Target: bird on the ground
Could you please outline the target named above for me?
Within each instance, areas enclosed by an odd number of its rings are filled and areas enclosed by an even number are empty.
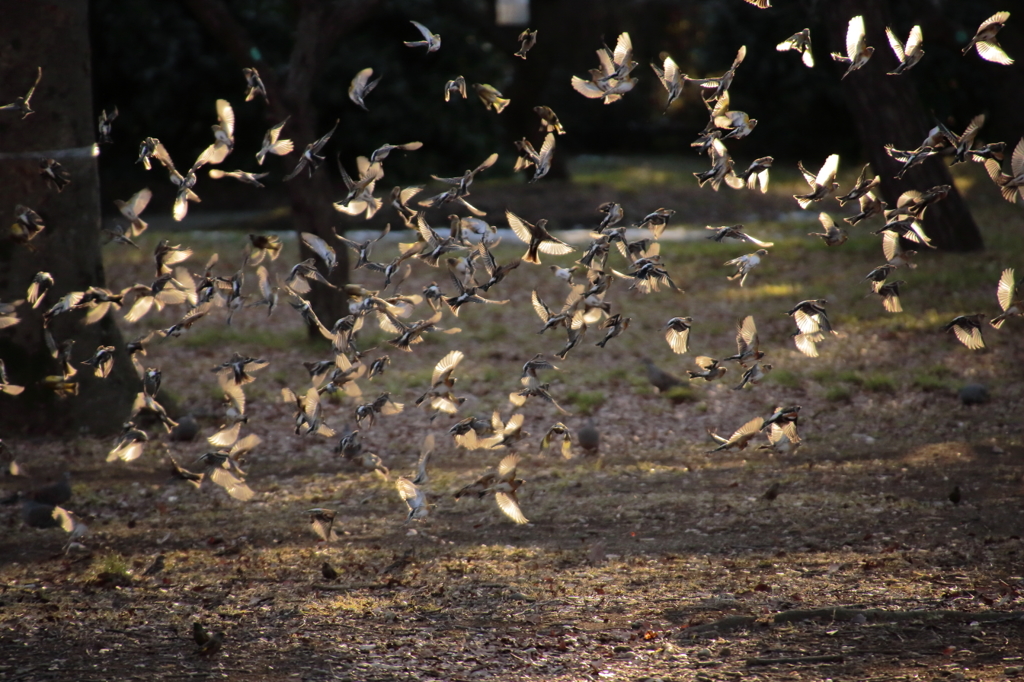
[[[1010,17],[1010,12],[1000,11],[985,20],[978,28],[975,35],[963,49],[963,54],[967,53],[973,45],[976,49],[978,54],[984,60],[1003,65],[1013,65],[1013,59],[1008,56],[997,41],[996,36],[1003,27]]]
[[[849,22],[846,37],[846,56],[836,52],[831,53],[832,58],[839,63],[848,64],[848,68],[840,79],[845,79],[850,73],[863,67],[873,55],[874,48],[866,45],[866,34],[863,16],[859,15],[852,18]]]
[[[439,50],[441,46],[441,36],[433,33],[424,25],[414,20],[409,21],[416,27],[423,37],[423,40],[417,41],[405,41],[404,44],[409,47],[427,47],[427,53],[435,52]]]
[[[890,45],[900,62],[898,66],[887,75],[900,75],[908,70],[918,63],[925,53],[921,46],[923,41],[922,31],[919,25],[915,25],[911,30],[905,45],[899,40],[890,27],[886,27],[886,34]]]
[[[660,393],[668,391],[674,387],[682,385],[684,382],[677,377],[663,370],[655,364],[648,358],[645,357],[640,359],[645,368],[648,380],[655,389]]]
[[[590,455],[598,454],[600,447],[601,436],[593,417],[588,417],[586,423],[577,432],[576,436],[578,444],[585,454]]]
[[[153,576],[163,571],[166,565],[166,556],[163,554],[158,554],[148,568],[143,573],[144,576]]]
[[[72,496],[71,475],[69,471],[65,471],[57,481],[48,484],[32,490],[26,494],[27,499],[32,500],[38,503],[57,506],[64,504],[70,500]]]
[[[800,54],[803,62],[806,67],[811,68],[814,66],[814,59],[811,50],[811,43],[810,28],[805,28],[777,45],[776,50],[783,51],[793,50]]]
[[[321,568],[321,573],[322,577],[326,580],[331,581],[337,580],[339,576],[338,572],[331,566],[329,562],[323,561]]]

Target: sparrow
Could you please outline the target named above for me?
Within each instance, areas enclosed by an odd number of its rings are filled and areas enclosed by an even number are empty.
[[[891,265],[895,268],[901,267],[905,267],[909,269],[916,269],[917,265],[911,261],[911,258],[916,255],[916,251],[902,248],[901,241],[898,233],[887,230],[883,232],[883,253],[887,261],[887,265]]]
[[[233,109],[226,100],[218,99],[216,104],[218,123],[212,127],[216,141],[202,153],[201,158],[205,158],[205,162],[214,165],[221,163],[224,159],[234,148],[234,135],[235,117]]]
[[[899,171],[895,176],[898,179],[902,179],[905,173],[914,166],[923,163],[924,160],[939,153],[940,148],[924,146],[914,150],[898,150],[890,144],[883,146],[888,156],[903,164]]]
[[[325,157],[319,154],[335,132],[341,119],[337,119],[332,129],[319,139],[307,145],[296,165],[291,172],[282,179],[285,182],[289,181],[296,177],[300,172],[308,166],[308,172],[310,177],[318,168]]]
[[[898,313],[903,311],[900,300],[900,287],[907,283],[902,280],[897,280],[889,283],[885,283],[878,286],[875,291],[882,299],[883,306],[886,311],[892,313]]]
[[[245,102],[252,101],[257,94],[264,99],[264,103],[269,103],[266,89],[256,69],[251,67],[241,69],[246,80]]]
[[[874,48],[866,45],[865,29],[863,16],[859,15],[854,17],[849,21],[846,38],[846,56],[835,52],[830,55],[837,62],[850,65],[840,79],[845,79],[850,73],[863,67],[873,55]]]
[[[255,378],[248,373],[253,372],[266,368],[270,363],[262,358],[254,358],[240,355],[236,351],[229,360],[213,368],[212,371],[218,374],[218,380],[222,383],[231,382],[237,385],[244,385],[255,381]]]
[[[132,306],[124,316],[126,322],[136,322],[145,315],[154,307],[159,311],[163,309],[165,305],[179,305],[188,301],[195,302],[195,295],[194,284],[189,274],[182,268],[177,268],[174,274],[168,273],[159,277],[150,285],[137,284],[127,289],[123,293],[134,293],[136,298]]]
[[[336,511],[324,508],[313,508],[303,513],[309,515],[310,527],[313,532],[325,542],[328,542],[339,539],[333,528],[334,522],[336,518]]]
[[[692,322],[692,317],[673,317],[664,325],[665,339],[675,354],[685,354],[688,350],[688,339]]]
[[[566,255],[574,250],[571,246],[551,235],[546,229],[547,219],[539,219],[536,224],[529,223],[506,209],[506,217],[509,224],[515,234],[520,240],[528,245],[527,253],[522,257],[522,262],[540,264],[538,252],[542,252],[552,255]]]
[[[659,239],[671,218],[677,211],[665,208],[660,208],[646,215],[638,226],[638,230],[645,227],[651,229],[654,239]]]
[[[601,327],[607,330],[605,337],[594,345],[604,348],[609,340],[620,335],[628,328],[631,321],[629,317],[624,318],[619,314],[615,314],[605,320]]]
[[[802,300],[786,313],[793,317],[800,331],[806,334],[812,334],[818,332],[831,333],[836,334],[829,321],[824,306],[829,302],[825,299]]]
[[[108,144],[112,143],[111,133],[112,123],[119,115],[118,109],[116,105],[109,115],[104,108],[98,118],[98,129],[99,139],[98,144]]]
[[[335,235],[340,242],[357,253],[357,262],[352,269],[358,269],[368,264],[372,246],[386,236],[390,231],[390,224],[387,224],[384,229],[374,238],[366,240],[362,242],[356,242],[340,235]]]
[[[497,470],[489,472],[470,485],[464,487],[454,494],[456,499],[468,494],[475,494],[481,499],[489,494],[493,494],[500,510],[517,524],[525,524],[529,522],[520,509],[517,496],[517,491],[525,481],[515,478],[516,470],[520,459],[518,455],[512,454],[502,459]]]
[[[215,143],[202,152],[184,176],[172,165],[168,168],[170,181],[178,188],[172,211],[172,215],[175,221],[181,221],[186,217],[188,209],[188,202],[200,203],[201,199],[192,189],[197,181],[196,172],[209,161],[210,155],[219,153],[216,146],[220,143]],[[226,150],[228,147],[221,145],[220,150]]]
[[[683,384],[684,382],[670,373],[666,372],[653,363],[649,358],[643,357],[640,361],[644,364],[648,380],[658,393],[666,392],[675,387]]]
[[[424,39],[420,41],[405,41],[404,44],[409,47],[427,47],[427,53],[435,52],[439,50],[441,46],[441,35],[431,33],[429,29],[417,21],[411,20],[410,22],[418,29]]]
[[[258,165],[262,165],[267,154],[282,156],[289,154],[294,150],[294,145],[292,140],[288,139],[279,139],[282,129],[287,123],[290,117],[286,117],[284,120],[268,129],[264,136],[260,150],[256,153],[256,157]]]
[[[54,280],[51,274],[47,272],[41,271],[34,275],[26,294],[26,301],[34,309],[39,307],[48,290],[53,286]]]
[[[419,519],[423,519],[427,517],[429,513],[429,507],[424,491],[417,486],[414,482],[404,477],[399,477],[396,481],[396,487],[402,500],[406,503],[408,511],[406,519],[407,523]]]
[[[430,331],[434,331],[437,323],[441,320],[442,315],[439,311],[429,318],[423,319],[408,325],[400,321],[391,313],[387,309],[378,311],[378,322],[384,331],[397,334],[399,336],[387,340],[388,344],[403,351],[411,352],[411,346],[423,342],[422,335]]]
[[[835,181],[840,156],[832,153],[826,160],[816,176],[810,173],[803,167],[802,162],[798,162],[798,168],[810,187],[811,192],[807,194],[793,195],[802,209],[808,208],[812,202],[823,200],[840,186]]]
[[[21,394],[24,390],[24,386],[16,385],[10,383],[6,372],[6,368],[2,359],[0,359],[0,394],[4,394],[14,396]],[[2,317],[0,317],[0,328],[2,328]],[[2,450],[2,441],[0,441],[0,450]]]
[[[482,252],[481,260],[489,277],[487,281],[476,288],[487,292],[493,286],[502,281],[507,274],[513,270],[519,267],[522,261],[520,258],[515,258],[503,265],[498,265],[490,250],[481,242]]]
[[[886,264],[875,268],[861,281],[871,281],[872,292],[877,292],[878,288],[883,284],[888,277],[896,268],[896,267],[888,263]]]
[[[1001,274],[997,287],[997,299],[1002,312],[990,320],[990,324],[996,329],[1000,329],[1008,317],[1024,315],[1024,299],[1014,300],[1014,296],[1016,287],[1015,272],[1013,268],[1007,268]]]
[[[742,367],[748,367],[748,361],[756,362],[766,355],[759,350],[759,337],[753,316],[746,316],[737,327],[736,343],[738,351],[736,355],[723,358],[722,362],[735,360],[739,362]]]
[[[733,390],[741,390],[747,385],[758,385],[772,368],[772,365],[767,364],[756,363],[745,372],[739,385],[733,388]]]
[[[323,561],[321,568],[321,574],[325,580],[332,581],[336,580],[339,576],[338,572],[328,563],[330,562]]]
[[[773,162],[773,157],[765,156],[754,160],[748,168],[739,175],[740,179],[746,182],[747,188],[751,190],[757,189],[759,184],[762,193],[766,193],[769,181],[769,170]]]
[[[213,179],[220,179],[226,177],[236,179],[242,182],[262,189],[264,185],[258,181],[270,174],[268,173],[262,173],[254,174],[239,170],[227,172],[217,169],[210,169],[207,174]]]
[[[35,247],[30,242],[40,234],[45,228],[46,224],[39,214],[27,207],[19,204],[14,208],[15,221],[10,228],[11,241],[25,246],[34,251]]]
[[[874,216],[883,214],[886,207],[886,204],[877,198],[873,191],[870,190],[858,199],[860,208],[860,212],[853,216],[844,219],[844,221],[853,226],[861,221]]]
[[[493,108],[496,113],[501,114],[511,101],[511,100],[503,97],[501,92],[489,84],[474,83],[472,86],[476,92],[477,96],[487,109]]]
[[[552,132],[561,135],[565,134],[565,129],[561,124],[556,113],[550,107],[544,106],[536,106],[533,110],[538,115],[541,120],[540,129],[541,132]]]
[[[556,438],[560,436],[562,441],[560,448],[561,453],[564,459],[572,459],[572,437],[569,428],[560,421],[551,426],[541,441],[540,446],[541,453],[546,450]]]
[[[147,187],[135,193],[128,201],[114,200],[114,203],[117,207],[122,215],[132,223],[131,232],[130,237],[138,237],[147,229],[148,225],[140,216],[147,206],[152,197],[152,193]]]
[[[670,56],[665,54],[662,67],[651,62],[651,67],[667,92],[667,99],[663,114],[667,112],[672,103],[682,94],[685,81],[683,76],[680,71],[678,66]]]
[[[306,232],[302,232],[300,235],[302,242],[322,260],[327,268],[329,276],[337,266],[337,258],[335,250],[320,237],[312,233]],[[291,287],[298,293],[306,293],[300,291],[295,287]],[[291,276],[288,283],[290,287]],[[314,276],[315,279],[321,279]]]
[[[985,123],[985,114],[979,114],[972,119],[962,135],[957,136],[945,126],[941,126],[941,130],[944,137],[955,149],[955,156],[954,165],[965,161],[968,155],[973,155],[971,150],[976,140],[978,133]]]
[[[303,436],[314,434],[329,438],[335,436],[335,431],[323,422],[323,414],[320,393],[316,387],[312,387],[302,396],[297,395],[285,386],[281,391],[282,400],[287,403],[294,403],[296,410],[295,415],[295,434]]]
[[[713,190],[718,191],[723,180],[733,189],[741,189],[745,186],[745,182],[733,172],[733,162],[724,145],[719,139],[713,139],[708,149],[708,154],[712,163],[712,169],[699,173],[693,173],[698,180],[699,186],[703,187],[706,182],[710,181]]]
[[[735,76],[736,71],[745,58],[747,50],[745,46],[741,46],[738,51],[731,66],[727,72],[720,77],[703,79],[694,79],[684,76],[684,80],[690,82],[694,83],[705,89],[713,90],[709,96],[703,96],[705,102],[717,102],[729,89]]]
[[[775,46],[778,51],[784,51],[793,50],[800,54],[804,65],[809,68],[813,68],[814,64],[814,60],[811,50],[811,42],[810,29],[806,28]]]
[[[131,239],[131,228],[119,224],[115,224],[108,228],[104,227],[100,230],[109,236],[110,240],[105,243],[117,243],[127,245],[139,249],[138,244]]]
[[[160,553],[143,573],[144,576],[153,576],[163,571],[166,564],[166,556]]]
[[[755,417],[735,431],[728,439],[720,436],[709,429],[708,432],[711,437],[721,445],[707,452],[712,453],[732,449],[742,450],[746,448],[750,442],[760,431],[763,425],[763,418],[759,417]]]
[[[30,101],[42,77],[42,68],[38,66],[37,77],[34,83],[25,95],[17,97],[14,103],[0,106],[0,111],[15,111],[21,114],[22,119],[35,112],[30,105]]]
[[[545,137],[540,151],[535,151],[530,142],[524,138],[514,143],[518,151],[519,155],[512,171],[528,170],[531,166],[535,169],[533,176],[528,182],[532,184],[546,175],[550,170],[552,157],[555,146],[555,137],[553,133],[548,133]]]
[[[382,161],[388,157],[391,152],[396,150],[405,151],[413,151],[422,148],[423,143],[418,141],[395,145],[385,144],[374,151],[369,158],[370,165]]]
[[[173,164],[167,151],[159,140],[151,137],[147,137],[140,143],[139,156],[136,163],[142,162],[146,170],[151,170],[152,166],[151,159],[155,159],[161,163],[165,168],[169,170],[173,168]]]
[[[819,213],[819,220],[824,231],[819,233],[808,233],[808,236],[817,236],[821,237],[825,244],[830,247],[841,245],[846,242],[848,238],[848,234],[845,229],[840,226],[825,212]]]
[[[415,405],[425,404],[436,411],[451,415],[455,414],[462,401],[454,396],[452,392],[456,379],[451,374],[464,358],[464,353],[455,349],[447,354],[435,365],[431,380],[431,387],[415,401]]]
[[[514,55],[525,60],[527,57],[527,52],[535,46],[537,39],[537,30],[531,31],[528,27],[521,32],[517,39],[520,43],[520,48]]]
[[[977,350],[985,347],[981,331],[981,325],[986,315],[978,313],[970,315],[958,316],[941,328],[943,332],[953,331],[959,341],[971,350]]]
[[[886,27],[886,34],[890,45],[900,62],[899,66],[887,75],[900,75],[908,70],[918,63],[925,53],[921,46],[923,39],[921,28],[916,24],[911,30],[905,45],[899,40],[890,27]]]
[[[978,54],[984,60],[1003,65],[1011,65],[1014,61],[1003,50],[996,39],[996,35],[1003,27],[1010,16],[1009,12],[1001,11],[986,19],[979,27],[975,35],[963,50],[963,54],[967,53],[973,45],[976,49]]]
[[[1011,158],[1011,164],[1012,176],[1002,173],[999,161],[992,159],[985,160],[985,168],[990,177],[1000,190],[1003,198],[1011,203],[1016,203],[1018,199],[1024,197],[1024,138],[1022,138],[1014,148]]]
[[[41,160],[39,173],[44,179],[50,185],[59,193],[71,182],[71,177],[69,172],[59,163],[54,159],[50,158]]]
[[[359,180],[353,180],[341,164],[339,155],[338,163],[339,171],[347,190],[346,196],[341,200],[333,204],[335,210],[353,216],[365,213],[365,219],[371,219],[383,204],[382,200],[373,196],[376,181],[383,177],[383,170],[380,163],[371,163],[367,157],[362,156],[356,157]]]
[[[168,433],[179,424],[168,416],[165,409],[155,399],[144,392],[138,393],[134,402],[128,419],[133,421],[140,412],[145,411],[154,415],[160,420]]]
[[[156,265],[156,276],[159,277],[171,273],[172,270],[169,266],[178,264],[190,258],[193,252],[188,248],[182,248],[181,245],[171,245],[167,239],[164,239],[159,242],[154,251],[154,261]]]
[[[139,458],[148,439],[148,435],[143,431],[139,430],[132,421],[128,421],[123,424],[122,431],[115,441],[115,446],[107,455],[106,462],[112,462],[119,459],[125,462],[130,462]]]
[[[741,241],[745,241],[764,248],[772,247],[775,243],[762,241],[747,234],[743,230],[743,225],[736,225],[720,227],[706,226],[706,229],[715,231],[715,233],[706,237],[717,242],[721,242],[727,238]]]
[[[739,279],[741,288],[743,286],[748,275],[753,268],[760,264],[762,258],[768,254],[767,250],[762,248],[753,253],[744,255],[726,262],[722,265],[731,265],[736,266],[737,272],[733,275],[727,278],[730,282]]]
[[[450,100],[452,93],[458,93],[463,99],[467,99],[467,94],[466,83],[464,77],[460,75],[454,79],[447,81],[444,92],[445,102],[451,101]]]
[[[365,98],[377,85],[382,77],[372,80],[373,70],[370,66],[359,71],[353,78],[348,89],[348,98],[365,111],[369,111],[365,104]]]
[[[566,323],[567,339],[566,345],[555,356],[564,360],[570,350],[576,347],[582,340],[587,332],[588,326],[585,320],[585,316],[583,311],[577,310],[570,320]]]
[[[625,78],[619,79],[609,75],[615,73],[619,68],[609,63],[607,68],[591,69],[591,80],[585,80],[576,76],[572,76],[571,85],[577,92],[590,99],[602,99],[605,105],[621,100],[624,94],[632,90],[639,80],[635,78]],[[603,48],[598,51],[599,56],[608,49]],[[628,63],[635,65],[636,61]]]
[[[846,203],[857,200],[880,185],[880,177],[877,175],[869,179],[870,173],[870,164],[866,164],[863,168],[853,188],[845,195],[835,197],[842,208]]]
[[[81,362],[83,364],[93,367],[95,376],[104,379],[108,377],[113,365],[115,348],[112,346],[99,346],[94,354],[90,359]]]
[[[782,425],[778,423],[772,423],[766,435],[768,441],[768,445],[759,446],[758,450],[770,450],[773,454],[782,455],[791,454],[797,450],[802,443],[802,440],[797,433],[793,423],[786,423]],[[767,425],[761,429],[763,430]]]
[[[250,265],[258,265],[268,258],[272,261],[277,259],[280,255],[282,248],[281,238],[275,234],[254,234],[250,233],[248,237],[250,244],[248,253],[246,257],[246,263]]]

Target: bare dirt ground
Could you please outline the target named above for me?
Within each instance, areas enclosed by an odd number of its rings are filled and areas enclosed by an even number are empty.
[[[361,382],[367,400],[388,389],[407,409],[362,431],[363,443],[391,468],[390,478],[349,468],[331,451],[338,440],[293,435],[292,408],[280,400],[281,387],[304,388],[309,379],[300,362],[328,358],[326,345],[310,341],[287,304],[269,319],[248,310],[227,327],[220,318],[152,349],[146,364],[163,367],[167,401],[198,417],[203,429],[196,443],[170,443],[156,426],[143,456],[133,463],[104,462],[112,442],[86,436],[62,441],[3,438],[32,479],[0,481],[4,490],[33,488],[70,469],[75,485],[69,507],[90,525],[81,547],[64,552],[62,531],[28,529],[15,506],[0,508],[0,680],[233,679],[357,680],[596,679],[646,680],[1005,680],[1024,676],[1024,409],[1022,320],[984,331],[988,350],[973,353],[937,328],[957,314],[996,311],[995,284],[1003,267],[1024,271],[1020,210],[1000,202],[993,190],[974,208],[990,248],[970,256],[919,253],[920,268],[905,272],[904,314],[888,315],[860,279],[882,261],[877,237],[858,227],[838,250],[804,236],[818,224],[747,223],[748,230],[777,244],[741,290],[720,264],[751,249],[705,242],[665,245],[666,267],[687,293],[641,295],[616,282],[608,300],[634,322],[602,351],[597,328],[545,380],[570,417],[532,399],[521,410],[529,436],[518,446],[521,507],[531,523],[514,526],[490,499],[452,499],[452,493],[495,465],[503,453],[458,450],[446,433],[450,419],[435,419],[410,404],[426,389],[434,363],[454,347],[466,352],[455,393],[468,397],[459,415],[510,415],[522,363],[540,351],[552,356],[564,343],[564,332],[541,335],[528,301],[534,287],[551,304],[567,293],[546,263],[571,263],[573,255],[519,270],[491,292],[508,306],[470,309],[443,322],[464,332],[432,335],[410,355],[391,349],[392,367],[381,377]],[[221,395],[210,369],[236,352],[271,360],[247,389],[251,431],[265,441],[247,462],[252,502],[169,481],[167,455],[187,466],[210,447],[202,441],[222,423]],[[639,360],[645,355],[676,376],[693,367],[693,356],[732,354],[735,324],[753,314],[774,370],[760,386],[738,392],[735,365],[721,382],[693,384],[670,400],[651,389]],[[801,405],[802,449],[782,456],[756,449],[709,454],[708,427],[726,434],[777,405]],[[797,353],[788,337],[796,328],[784,312],[801,299],[825,297],[837,331],[814,360]],[[408,523],[393,480],[413,472],[421,440],[429,432],[438,437],[426,488],[435,507],[425,521]],[[600,456],[539,451],[540,437],[558,420],[577,430],[592,413],[603,435]],[[560,189],[567,202],[590,205],[625,196],[646,210],[684,200],[658,185],[656,199],[602,185]],[[108,251],[107,278],[119,288],[152,275],[149,255],[161,235],[146,233],[141,254]],[[224,275],[240,265],[241,240],[178,234],[194,250],[193,271],[218,250]],[[674,314],[695,317],[690,354],[674,356],[660,328]],[[316,506],[336,509],[337,543],[318,542],[303,512]],[[225,637],[221,651],[202,657],[191,637],[194,621]],[[987,384],[992,401],[964,407],[955,391],[969,381]],[[340,431],[351,419],[353,398],[326,405],[327,422]],[[166,311],[124,328],[126,338],[174,321],[178,312]],[[735,216],[718,203],[709,214],[686,217],[698,229]],[[443,274],[422,267],[402,290],[410,294]],[[496,255],[503,263],[524,249],[505,243]],[[388,336],[368,329],[360,344],[373,347]],[[294,242],[274,268],[281,271],[296,260]],[[158,555],[166,557],[162,572],[143,575]],[[324,561],[338,571],[334,581],[320,574]]]

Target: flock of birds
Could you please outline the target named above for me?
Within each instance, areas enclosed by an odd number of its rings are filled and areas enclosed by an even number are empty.
[[[83,364],[99,378],[110,375],[116,349],[103,345],[83,357],[74,351],[75,338],[55,339],[51,322],[58,316],[81,311],[80,324],[89,325],[118,310],[129,325],[166,306],[183,306],[184,312],[174,325],[140,336],[125,346],[142,385],[107,461],[131,462],[142,456],[151,437],[141,425],[160,423],[173,439],[194,439],[198,427],[171,419],[158,400],[162,370],[142,364],[148,350],[158,339],[171,340],[223,310],[230,325],[233,316],[256,306],[273,315],[281,298],[332,345],[331,358],[305,364],[311,384],[299,390],[282,389],[282,399],[294,408],[294,433],[301,437],[339,438],[335,451],[352,466],[390,477],[382,458],[364,448],[359,432],[406,408],[388,393],[365,398],[366,383],[389,368],[390,355],[359,347],[359,330],[375,322],[395,351],[411,352],[428,332],[459,333],[441,323],[469,304],[507,305],[491,291],[523,264],[541,265],[541,254],[566,255],[575,250],[550,232],[545,219],[528,220],[506,209],[504,220],[527,248],[521,257],[499,264],[492,250],[502,237],[469,198],[474,180],[496,162],[497,153],[458,176],[433,178],[446,188],[428,197],[421,187],[393,188],[387,203],[411,239],[381,261],[374,252],[391,227],[367,241],[301,232],[300,239],[317,256],[272,273],[283,244],[277,235],[250,234],[242,267],[234,273],[218,273],[216,254],[198,275],[184,265],[193,251],[163,239],[154,251],[155,280],[115,290],[95,286],[49,301],[39,319],[57,371],[41,383],[61,397],[78,394],[77,372]],[[648,236],[631,242],[621,205],[609,201],[598,208],[601,218],[575,266],[548,266],[565,287],[565,299],[551,306],[534,290],[531,304],[541,323],[538,333],[561,329],[566,340],[555,356],[563,361],[595,325],[605,334],[595,345],[603,347],[628,331],[632,318],[614,310],[608,296],[615,282],[641,294],[680,290],[662,261],[658,240],[676,211],[658,207],[633,225]],[[693,145],[710,157],[712,168],[696,175],[700,185],[767,191],[772,157],[763,157],[738,174],[724,142],[751,134],[758,121],[729,107],[729,92],[747,52],[741,47],[732,66],[721,76],[696,79],[683,74],[670,56],[652,67],[673,102],[688,82],[701,88],[710,120]],[[891,208],[874,193],[881,181],[865,166],[853,188],[837,199],[840,206],[857,201],[860,212],[843,220],[851,227],[879,215],[884,263],[864,277],[888,313],[900,313],[901,280],[889,280],[896,269],[916,267],[909,244],[932,247],[920,221],[929,206],[947,196],[949,186],[905,192]],[[226,401],[224,425],[207,438],[210,447],[189,470],[171,458],[173,477],[199,487],[208,481],[243,502],[256,495],[246,482],[245,457],[261,444],[257,434],[241,435],[248,418],[245,388],[269,361],[235,354],[213,370]],[[521,411],[506,419],[496,410],[489,420],[469,415],[446,430],[457,446],[502,453],[498,466],[456,492],[454,496],[492,497],[501,511],[515,523],[529,523],[516,496],[524,481],[516,476],[526,432]],[[985,117],[977,116],[960,136],[939,123],[917,150],[886,150],[904,164],[901,175],[930,155],[983,162],[1007,201],[1024,198],[1024,139],[1013,149],[1011,175],[1002,173],[1003,143],[974,146]],[[202,167],[222,165],[235,148],[235,116],[229,101],[217,99],[213,141],[183,173],[157,138],[142,140],[138,160],[148,170],[161,165],[178,191],[171,211],[175,221],[186,219]],[[583,96],[610,104],[623,98],[637,83],[630,35],[622,32],[614,46],[597,49],[598,65],[585,79],[574,75],[570,85]],[[737,354],[719,359],[696,355],[688,380],[719,381],[734,361],[743,375],[735,390],[759,384],[770,371],[753,316],[745,316],[737,327]],[[338,162],[346,193],[333,207],[343,214],[371,218],[386,202],[374,194],[389,153],[419,150],[421,142],[382,146],[357,160],[355,178]],[[727,437],[712,432],[716,451],[745,448],[763,433],[769,450],[786,453],[799,446],[799,406],[780,406],[766,417],[756,416]],[[33,527],[64,527],[75,541],[85,533],[85,524],[64,506],[72,495],[68,476],[54,484],[3,500],[21,503],[24,522]],[[372,272],[376,289],[350,282],[337,293],[348,299],[349,314],[330,325],[322,323],[305,297],[314,286],[336,288],[327,278],[337,265],[337,247],[355,253],[354,271]],[[456,393],[456,372],[466,355],[454,349],[436,363],[429,385],[414,403],[433,415],[456,416],[466,398]],[[833,330],[824,299],[803,300],[788,310],[796,325],[792,338],[798,351],[812,358]],[[549,172],[556,139],[567,132],[550,107],[536,106],[544,139],[539,152],[524,138],[517,143],[516,171],[532,171],[531,183]],[[432,507],[427,464],[436,442],[432,432],[423,441],[415,475],[396,477],[395,486],[410,522],[428,517]],[[564,415],[568,413],[552,396],[547,376],[559,368],[540,352],[526,362],[509,401],[514,409],[533,399]],[[709,227],[711,240],[744,240],[758,249],[726,262],[741,287],[773,246],[735,226]],[[142,216],[153,194],[147,187],[116,206],[128,224],[106,230],[111,242],[131,248],[148,226]],[[592,420],[575,433],[559,420],[547,430],[540,447],[556,445],[566,458],[574,456],[574,444],[587,453],[598,453],[601,437]],[[798,165],[810,188],[794,197],[804,210],[837,193],[838,155],[831,154],[815,174]],[[22,307],[40,309],[56,279],[51,273],[40,272],[28,283],[25,299],[0,305],[0,329],[20,323]],[[46,249],[45,219],[29,207],[18,205],[8,238],[29,250]],[[848,66],[843,79],[864,66],[875,50],[865,44],[863,17],[850,19],[845,54],[832,57]],[[969,45],[988,61],[1011,64],[995,38],[1009,14],[1001,11],[983,23]],[[997,330],[1007,318],[1024,314],[1013,270],[1007,268],[997,284],[1000,313],[990,321]],[[317,172],[338,122],[325,135],[307,144],[284,182]],[[905,45],[886,29],[899,64],[890,75],[904,74],[923,56],[921,29],[915,25]],[[967,348],[981,349],[984,314],[961,315],[946,325]],[[296,151],[292,140],[281,138],[287,119],[267,130],[255,164],[261,167],[268,155],[287,156]],[[693,317],[674,316],[664,324],[664,337],[674,354],[687,354]],[[350,424],[338,436],[324,407],[324,395],[345,395],[353,405]],[[448,272],[417,294],[398,293],[414,263]],[[351,81],[349,99],[363,110],[376,83],[371,69],[362,69]],[[822,232],[811,233],[830,247],[840,247],[848,238],[846,227],[821,211]],[[334,509],[309,509],[310,528],[326,542],[335,538]],[[39,174],[59,193],[72,179],[55,159],[42,160]],[[779,43],[778,50],[797,50],[806,66],[814,66],[809,29]],[[490,84],[472,84],[482,104],[500,114],[510,101]],[[208,169],[210,179],[231,178],[258,188],[268,173]],[[684,382],[645,360],[649,380],[659,391],[669,391]],[[247,67],[245,102],[269,97],[257,71]],[[440,50],[442,38],[414,20],[422,38],[405,45]],[[0,400],[15,400],[24,387],[10,383],[0,358]],[[444,84],[445,101],[467,97],[466,80],[460,75]],[[99,142],[109,143],[117,108],[99,117]],[[33,88],[1,110],[30,115]],[[537,44],[538,32],[527,29],[521,36],[520,59]],[[449,211],[447,233],[429,223],[430,210]],[[247,273],[255,271],[256,292],[246,289]],[[8,471],[18,473],[18,464],[11,458]],[[614,250],[623,264],[609,262]],[[768,0],[746,0],[764,8]]]

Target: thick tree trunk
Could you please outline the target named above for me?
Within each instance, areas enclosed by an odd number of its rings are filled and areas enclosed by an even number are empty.
[[[61,373],[57,363],[50,355],[43,338],[42,313],[64,294],[106,284],[100,250],[99,181],[93,147],[95,141],[91,94],[91,59],[87,0],[53,0],[46,2],[7,4],[0,26],[0,45],[6,45],[0,67],[0,98],[5,104],[26,93],[42,66],[42,79],[30,102],[36,112],[23,119],[16,112],[0,111],[0,215],[4,229],[11,224],[15,205],[22,204],[37,211],[47,226],[31,243],[34,251],[9,239],[9,233],[0,234],[0,301],[23,300],[34,275],[40,271],[50,272],[56,282],[37,311],[25,304],[17,309],[21,322],[0,332],[0,357],[5,361],[11,383],[26,386],[21,396],[0,395],[0,427],[6,431],[51,432],[78,430],[107,433],[117,430],[129,413],[139,383],[125,351],[122,339],[111,315],[96,325],[84,326],[81,311],[56,316],[50,328],[57,342],[74,338],[73,362],[78,371],[79,396],[60,399],[39,384],[44,377]],[[91,367],[80,365],[102,344],[117,348],[113,372],[106,380],[94,378]],[[56,159],[70,174],[73,181],[59,194],[39,176],[39,161],[47,157]]]
[[[875,47],[875,53],[866,65],[845,78],[842,89],[856,125],[858,135],[875,172],[880,176],[882,198],[893,207],[901,193],[911,189],[924,190],[937,185],[954,185],[945,160],[932,156],[922,164],[909,169],[901,181],[894,177],[902,166],[886,154],[884,147],[888,143],[902,150],[916,149],[921,143],[934,123],[925,113],[913,84],[913,72],[895,77],[886,75],[897,63],[887,41],[884,28],[891,23],[887,0],[835,0],[828,12],[830,51],[844,53],[848,21],[854,16],[863,14],[867,36],[867,44]],[[982,237],[963,199],[954,187],[946,198],[927,209],[924,220],[925,231],[937,248],[954,251],[969,251],[983,248]],[[825,65],[836,71],[838,77],[845,69],[845,65]]]

